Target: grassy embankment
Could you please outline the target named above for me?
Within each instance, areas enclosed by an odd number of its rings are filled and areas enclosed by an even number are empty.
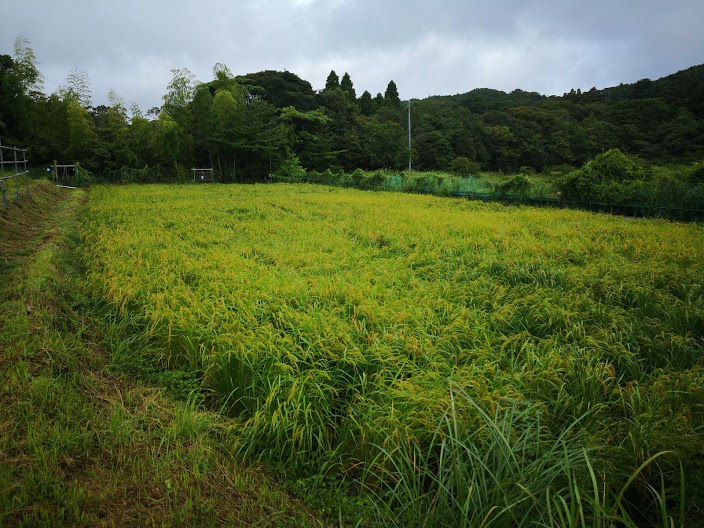
[[[85,294],[78,223],[85,207],[87,192],[57,189],[43,181],[32,182],[32,200],[24,199],[0,217],[0,322],[0,527],[27,526],[306,526],[320,525],[308,509],[258,469],[241,465],[224,449],[218,433],[228,424],[223,417],[200,410],[193,402],[172,397],[160,387],[173,378],[167,373],[154,372],[142,361],[146,381],[125,372],[123,367],[131,365],[128,351],[139,346],[139,338],[127,343],[116,338],[110,322],[99,316]]]
[[[550,526],[667,524],[701,518],[704,483],[704,284],[704,229],[701,225],[630,219],[565,210],[547,210],[396,193],[373,193],[308,185],[247,186],[154,186],[98,187],[92,191],[86,228],[90,287],[149,341],[151,355],[201,384],[203,397],[236,419],[229,435],[234,449],[281,466],[310,487],[339,486],[337,501],[352,502],[368,523],[439,526],[517,526],[537,522]],[[682,489],[680,462],[688,484]]]

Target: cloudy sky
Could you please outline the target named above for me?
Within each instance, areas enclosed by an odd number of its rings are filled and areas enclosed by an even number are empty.
[[[408,1],[393,0],[191,0],[111,0],[0,0],[3,30],[0,34],[0,53],[12,53],[14,40],[19,34],[29,39],[44,75],[46,92],[56,91],[74,65],[89,72],[94,104],[106,103],[108,90],[113,89],[128,103],[136,102],[144,109],[159,104],[174,67],[188,67],[200,81],[211,80],[213,64],[223,62],[237,75],[267,69],[288,70],[311,82],[315,90],[323,87],[328,71],[349,72],[357,91],[383,92],[390,78],[396,82],[402,99],[459,93],[483,86],[509,91],[516,88],[558,95],[575,88],[605,87],[646,77],[654,79],[704,61],[704,0],[580,0]]]

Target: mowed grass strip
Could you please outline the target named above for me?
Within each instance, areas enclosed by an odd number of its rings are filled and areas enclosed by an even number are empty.
[[[334,189],[322,186],[277,184],[240,186],[143,186],[99,187],[92,190],[84,236],[91,290],[141,327],[164,364],[196,374],[217,405],[236,419],[236,447],[249,454],[277,462],[295,473],[341,474],[393,502],[383,487],[403,474],[400,462],[418,451],[431,475],[446,462],[442,449],[448,417],[473,445],[491,442],[490,425],[507,413],[515,423],[508,431],[536,432],[533,455],[522,452],[526,461],[569,436],[569,449],[586,448],[599,476],[617,491],[641,465],[665,450],[656,467],[641,471],[627,495],[632,504],[645,510],[653,502],[648,483],[660,490],[656,475],[663,474],[669,492],[679,481],[678,459],[692,483],[686,501],[689,513],[701,507],[704,383],[704,226],[653,220],[639,220],[573,211],[513,207],[426,196]],[[519,504],[522,509],[556,483],[541,473]],[[469,498],[446,506],[448,510],[473,507],[480,521],[496,504],[473,504]],[[504,481],[485,500],[506,501]],[[502,506],[506,522],[515,524],[510,503]],[[420,482],[417,496],[427,498],[428,482]],[[564,478],[580,457],[571,457]]]

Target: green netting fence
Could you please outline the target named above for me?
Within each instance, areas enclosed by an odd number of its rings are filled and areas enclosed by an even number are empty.
[[[655,217],[686,221],[704,220],[704,208],[698,207],[699,200],[692,205],[683,200],[681,206],[664,202],[663,197],[654,194],[651,199],[642,203],[635,203],[565,200],[553,189],[545,185],[532,185],[529,193],[507,190],[505,185],[495,185],[482,178],[471,176],[459,176],[437,175],[430,173],[389,173],[385,171],[368,172],[359,170],[352,173],[336,173],[328,170],[323,172],[306,171],[304,182],[356,188],[366,190],[377,190],[459,197],[477,200],[546,207],[571,208],[636,217]],[[669,199],[678,200],[676,196]]]

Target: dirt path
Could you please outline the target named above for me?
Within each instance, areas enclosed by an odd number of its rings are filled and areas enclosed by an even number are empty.
[[[125,373],[113,364],[100,321],[92,310],[90,301],[81,294],[82,274],[79,255],[78,220],[87,197],[85,191],[59,190],[45,183],[33,187],[33,198],[0,218],[0,257],[2,264],[0,291],[0,526],[321,526],[309,509],[258,468],[246,467],[236,461],[219,442],[217,432],[227,425],[221,416],[199,410],[195,404],[175,401],[160,388]]]

